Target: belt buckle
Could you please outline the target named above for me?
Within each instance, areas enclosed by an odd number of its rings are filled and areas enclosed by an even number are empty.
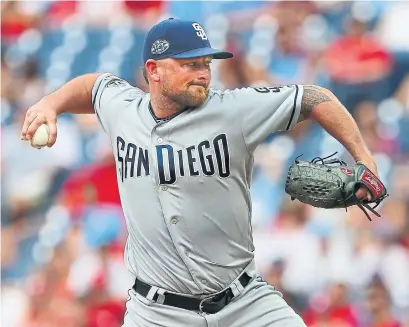
[[[213,296],[209,296],[209,297],[204,298],[200,301],[199,306],[199,312],[202,313],[206,313],[203,310],[203,305],[205,301],[213,298]]]

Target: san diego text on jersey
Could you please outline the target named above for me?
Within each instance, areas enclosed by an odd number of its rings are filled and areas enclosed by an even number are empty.
[[[230,161],[228,143],[226,134],[220,134],[210,140],[204,140],[196,144],[179,149],[170,144],[155,145],[155,153],[157,165],[156,169],[150,166],[152,162],[149,158],[151,154],[148,149],[130,142],[126,142],[122,137],[117,136],[117,159],[119,163],[119,171],[122,183],[128,178],[135,178],[143,176],[147,176],[157,171],[158,173],[160,184],[172,184],[176,182],[177,177],[206,175],[209,176],[217,175],[224,178],[230,176]]]

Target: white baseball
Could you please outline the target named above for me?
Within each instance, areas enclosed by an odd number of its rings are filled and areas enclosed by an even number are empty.
[[[36,148],[41,148],[47,145],[49,138],[49,127],[45,124],[41,124],[43,125],[40,125],[33,135],[33,136],[30,141],[31,146],[35,147]]]

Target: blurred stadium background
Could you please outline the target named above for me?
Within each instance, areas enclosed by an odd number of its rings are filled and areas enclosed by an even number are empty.
[[[381,175],[391,195],[381,207],[382,218],[369,222],[359,209],[339,210],[319,210],[290,201],[284,192],[283,177],[290,162],[301,152],[308,158],[338,152],[346,161],[353,162],[341,145],[310,121],[301,124],[291,133],[274,135],[260,146],[255,156],[255,168],[252,188],[257,267],[266,280],[282,291],[287,301],[302,315],[309,326],[361,327],[409,327],[409,3],[384,1],[323,2],[319,1],[224,2],[118,1],[109,2],[51,1],[1,1],[1,121],[2,145],[1,168],[1,263],[2,327],[121,327],[128,290],[133,282],[123,265],[123,248],[126,235],[117,189],[114,164],[108,140],[93,115],[60,116],[58,141],[53,148],[39,151],[20,141],[19,134],[25,111],[43,96],[79,74],[100,71],[114,73],[146,91],[141,74],[141,47],[145,33],[154,23],[169,16],[200,21],[204,26],[213,46],[232,50],[236,56],[232,60],[213,63],[213,88],[230,89],[249,85],[300,84],[319,84],[330,88],[353,114],[367,143],[377,158]]]

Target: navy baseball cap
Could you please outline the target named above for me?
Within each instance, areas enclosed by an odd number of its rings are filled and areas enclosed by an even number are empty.
[[[187,58],[192,58],[204,56],[213,56],[214,59],[225,59],[233,57],[233,53],[212,48],[203,27],[199,23],[192,21],[187,21],[171,18],[169,18],[152,27],[145,39],[143,50],[143,57],[144,63],[149,59],[157,60],[167,58],[176,58],[180,59]]]

